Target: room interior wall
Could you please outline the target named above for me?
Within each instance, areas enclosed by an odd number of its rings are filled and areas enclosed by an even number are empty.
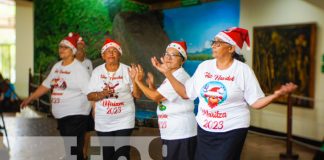
[[[34,34],[34,28],[33,7],[33,3],[28,1],[16,1],[16,83],[15,81],[16,90],[17,94],[22,98],[27,97],[28,95],[28,70],[30,67],[33,71],[34,45],[34,38],[33,40]]]
[[[267,26],[291,24],[308,23],[316,22],[317,26],[317,34],[315,60],[315,82],[308,82],[311,83],[315,83],[315,87],[314,108],[310,109],[309,108],[293,107],[293,135],[320,141],[324,138],[324,100],[323,96],[324,92],[324,85],[321,80],[324,80],[324,74],[321,73],[322,57],[324,53],[323,37],[324,15],[324,1],[316,1],[322,5],[314,4],[312,0],[273,0],[269,1],[251,0],[241,0],[240,21],[240,26],[249,30],[250,34],[251,42],[253,42],[253,27],[260,26]],[[286,132],[286,125],[287,109],[286,105],[272,104],[261,110],[251,110],[251,125],[257,127],[282,132]],[[253,50],[245,51],[245,56],[247,60],[247,64],[252,67],[252,56]]]

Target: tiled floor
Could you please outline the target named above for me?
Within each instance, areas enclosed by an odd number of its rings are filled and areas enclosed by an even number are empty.
[[[56,128],[56,121],[51,118],[30,118],[33,117],[42,117],[42,115],[35,115],[21,114],[17,116],[13,114],[5,114],[5,121],[9,137],[11,160],[24,160],[57,159],[62,156],[63,148],[58,146],[62,145],[62,140]],[[279,159],[279,154],[285,151],[285,141],[271,138],[253,133],[250,132],[246,140],[241,159],[244,160],[270,160]],[[146,157],[151,157],[151,159],[161,159],[161,147],[159,139],[153,139],[159,136],[159,130],[155,128],[146,128],[142,127],[135,130],[133,134],[133,139],[140,142],[142,145],[146,141],[150,142],[146,144],[148,148],[148,155],[141,155],[143,159],[150,159]],[[311,160],[316,152],[298,144],[293,144],[293,152],[298,154],[300,160]],[[98,154],[100,151],[96,148],[92,148],[90,153]],[[139,159],[134,155],[136,155],[134,150],[132,150],[132,155],[133,159]],[[140,153],[144,153],[139,148],[144,147],[138,144]],[[5,137],[2,142],[7,146]],[[97,157],[92,157],[91,160],[100,158]],[[0,154],[3,154],[1,151]],[[2,160],[1,155],[0,158]]]

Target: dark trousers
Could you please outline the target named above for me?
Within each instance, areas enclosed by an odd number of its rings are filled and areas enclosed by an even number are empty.
[[[69,116],[58,119],[58,128],[60,132],[60,135],[63,136],[64,144],[67,157],[70,155],[77,155],[77,160],[84,160],[83,154],[84,138],[85,132],[87,131],[89,122],[89,117],[86,115],[72,115],[74,116]],[[70,148],[71,146],[71,142],[69,138],[71,138],[72,137],[76,137],[77,139],[77,146]]]
[[[197,138],[196,136],[188,138],[175,140],[163,140],[162,138],[162,152],[163,160],[194,160],[196,147],[197,142]]]
[[[103,158],[103,160],[116,160],[120,157],[123,156],[129,160],[130,158],[130,154],[129,137],[131,134],[133,130],[134,129],[122,129],[124,130],[120,130],[109,132],[101,132],[97,131],[97,135],[99,136],[100,143],[101,141],[102,149],[103,153],[102,152]],[[117,151],[115,151],[115,147],[114,146],[119,143],[120,144],[121,144],[125,145],[117,149]],[[116,140],[114,137],[122,138]],[[102,142],[106,142],[104,145]],[[128,144],[126,145],[123,144]]]
[[[218,133],[210,132],[204,130],[200,127],[198,125],[197,147],[195,158],[197,160],[239,160],[247,133],[249,128],[245,128],[237,129],[231,131]]]

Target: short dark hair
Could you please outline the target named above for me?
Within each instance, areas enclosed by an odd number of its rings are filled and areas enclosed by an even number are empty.
[[[234,52],[232,57],[237,60],[241,61],[241,62],[245,63],[246,61],[243,55],[237,54],[239,53]]]
[[[183,55],[179,52],[180,55],[182,59],[182,61],[185,61],[185,59]]]

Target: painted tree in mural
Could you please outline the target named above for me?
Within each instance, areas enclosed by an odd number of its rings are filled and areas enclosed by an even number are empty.
[[[66,0],[35,0],[35,29],[34,34],[35,50],[34,67],[37,73],[39,68],[41,72],[47,71],[49,66],[58,60],[58,43],[70,32],[77,32],[83,37],[87,45],[87,53],[89,58],[93,60],[100,57],[100,49],[104,41],[105,37],[107,37],[112,29],[113,17],[119,12],[125,11],[140,12],[146,12],[147,7],[136,4],[126,0],[80,0],[76,1]],[[110,11],[115,12],[111,15]]]

